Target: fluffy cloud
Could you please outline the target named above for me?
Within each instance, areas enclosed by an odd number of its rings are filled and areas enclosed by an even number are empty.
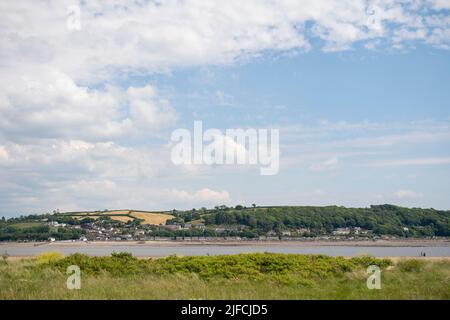
[[[80,28],[68,28],[68,19],[78,18],[66,14],[73,1],[28,2],[18,1],[1,3],[0,42],[1,61],[10,64],[52,64],[76,80],[95,81],[107,78],[116,72],[151,71],[162,70],[176,66],[185,66],[228,63],[257,55],[265,51],[290,51],[307,50],[311,47],[310,40],[315,37],[323,42],[322,49],[326,51],[346,50],[359,41],[382,40],[393,45],[414,40],[426,41],[437,46],[448,45],[450,25],[441,10],[449,7],[447,1],[397,1],[377,0],[368,2],[364,0],[340,1],[323,0],[285,1],[226,1],[219,6],[213,2],[196,1],[132,2],[122,0],[106,1],[91,1],[80,4]],[[429,8],[435,9],[429,14]]]
[[[80,140],[61,141],[56,138],[53,142],[45,141],[39,144],[22,144],[10,143],[0,148],[0,212],[8,214],[17,214],[19,209],[23,213],[51,211],[55,209],[66,210],[82,210],[104,208],[130,208],[155,209],[188,208],[221,204],[228,204],[231,200],[230,194],[225,190],[217,191],[207,187],[192,191],[169,187],[180,183],[178,176],[185,176],[184,169],[173,166],[169,161],[170,148],[160,147],[151,148],[145,147],[125,147],[112,142],[88,142]]]
[[[207,188],[191,191],[173,188],[163,188],[148,185],[134,181],[120,181],[104,178],[91,178],[85,177],[69,183],[65,182],[47,182],[40,188],[30,188],[26,189],[13,184],[4,185],[4,182],[0,182],[0,191],[7,188],[6,192],[0,193],[0,212],[8,215],[20,213],[44,212],[51,212],[56,209],[63,211],[77,211],[81,210],[130,208],[159,210],[175,208],[189,209],[194,207],[209,206],[220,204],[226,204],[230,202],[230,194],[226,191],[217,191]]]
[[[131,185],[127,183],[120,183],[109,180],[82,180],[72,185],[62,186],[61,191],[62,194],[67,196],[66,201],[76,200],[77,207],[65,208],[63,210],[74,210],[81,205],[90,206],[92,201],[96,201],[99,207],[108,203],[108,209],[119,208],[148,208],[161,209],[182,208],[189,209],[193,207],[210,206],[229,203],[230,199],[230,194],[226,191],[217,191],[207,188],[200,189],[192,192],[174,188],[161,188],[143,185]],[[95,200],[91,200],[92,195],[95,195]],[[75,194],[75,196],[68,196],[66,195]],[[89,201],[83,201],[83,199],[89,199]],[[60,204],[67,206],[64,202]]]
[[[1,90],[0,110],[2,114],[0,121],[0,132],[12,140],[57,138],[93,140],[114,140],[126,135],[155,132],[162,127],[172,124],[176,120],[177,114],[167,101],[158,98],[154,89],[150,86],[138,88],[130,87],[126,92],[120,88],[110,87],[103,90],[90,89],[86,87],[77,85],[70,77],[54,68],[40,67],[30,67],[25,70],[21,69],[4,73],[0,80]]]
[[[434,9],[439,10],[446,9],[450,9],[450,1],[448,0],[431,0],[429,1]]]
[[[403,190],[399,190],[393,194],[399,199],[415,199],[422,198],[423,196],[423,194],[410,190],[405,190],[401,189]]]
[[[174,189],[170,190],[163,191],[172,194],[178,201],[187,202],[185,201],[201,203],[203,205],[207,205],[228,204],[230,201],[230,194],[226,191],[216,191],[206,188],[204,188],[194,192],[190,192],[181,190]]]
[[[8,151],[7,151],[5,147],[0,145],[0,163],[5,163],[10,159],[10,155]]]
[[[410,42],[420,42],[447,49],[450,41],[450,20],[443,10],[448,9],[448,0],[384,1],[353,0],[345,1],[323,0],[242,1],[232,0],[220,3],[193,0],[139,1],[112,0],[108,1],[18,1],[0,3],[0,196],[3,212],[16,208],[45,209],[45,203],[56,202],[63,208],[94,208],[111,202],[111,208],[129,205],[146,208],[166,206],[227,203],[231,198],[227,192],[201,188],[196,191],[182,191],[172,185],[158,186],[150,181],[158,177],[177,176],[179,172],[167,164],[170,158],[165,141],[152,149],[148,140],[176,122],[178,113],[153,85],[129,86],[128,78],[185,67],[229,64],[266,54],[294,54],[312,49],[312,42],[325,51],[347,50],[357,43],[362,43],[371,48],[406,48]],[[217,98],[221,105],[234,105],[233,99],[218,91]],[[330,155],[331,160],[324,160],[320,167],[334,168],[338,159]],[[80,8],[80,21],[74,9],[73,4]],[[233,151],[240,146],[228,145]]]
[[[29,174],[28,170],[32,167],[32,174],[29,179],[39,178],[43,181],[52,179],[51,173],[57,174],[67,172],[66,180],[81,178],[85,176],[91,176],[117,178],[131,177],[150,178],[162,173],[169,165],[164,159],[164,154],[168,157],[169,149],[160,147],[153,149],[142,147],[138,148],[122,146],[112,142],[97,142],[93,143],[80,140],[62,140],[56,139],[37,144],[23,144],[9,143],[0,149],[8,161],[6,169],[11,168],[21,171],[23,176]],[[56,180],[62,179],[57,175]]]
[[[165,100],[161,100],[155,103],[156,91],[150,86],[148,85],[141,88],[130,87],[126,92],[130,102],[130,113],[133,124],[140,128],[145,129],[146,127],[152,129],[157,129],[174,123],[177,117],[176,111],[170,106],[169,102]]]

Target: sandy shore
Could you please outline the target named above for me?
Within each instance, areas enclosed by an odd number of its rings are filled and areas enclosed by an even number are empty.
[[[241,246],[286,246],[309,247],[316,246],[367,247],[439,247],[446,246],[450,247],[450,239],[429,240],[419,239],[414,239],[410,240],[368,240],[360,241],[356,240],[342,241],[328,241],[324,240],[316,241],[306,241],[288,240],[270,241],[258,240],[252,241],[244,240],[240,241],[230,240],[209,240],[205,241],[193,240],[166,241],[162,240],[156,241],[105,241],[83,242],[79,241],[73,242],[58,241],[52,242],[31,242],[27,243],[11,242],[0,242],[0,248],[13,246],[22,247],[28,247],[45,246],[50,248],[65,247],[83,247],[94,246],[98,247],[149,246],[155,247],[174,246]]]

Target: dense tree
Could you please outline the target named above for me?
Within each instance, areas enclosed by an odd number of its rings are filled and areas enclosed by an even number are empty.
[[[375,235],[393,235],[401,237],[417,237],[450,236],[450,211],[415,208],[405,208],[387,204],[372,206],[365,208],[349,208],[338,206],[326,206],[322,207],[304,206],[257,207],[247,208],[238,205],[234,208],[218,206],[210,210],[205,208],[182,211],[174,211],[174,218],[167,221],[167,224],[179,224],[189,229],[181,230],[167,230],[158,226],[145,226],[150,236],[159,237],[237,237],[254,238],[272,231],[280,237],[285,230],[295,231],[303,228],[302,236],[312,237],[331,233],[338,228],[362,228]],[[106,228],[116,227],[121,228],[143,228],[140,218],[124,223],[114,220],[109,217],[100,217],[96,220],[86,217],[80,220],[65,214],[58,214],[30,215],[0,220],[0,241],[35,240],[47,240],[50,236],[59,240],[72,239],[78,239],[84,231],[79,229],[65,227],[57,229],[46,224],[45,221],[63,223],[70,225],[80,225],[84,227],[96,221]],[[203,222],[207,227],[188,228]]]
[[[369,230],[378,235],[417,236],[450,236],[450,211],[414,208],[405,208],[392,205],[378,205],[367,208],[348,208],[337,206],[314,207],[310,206],[298,207],[255,207],[251,210],[244,210],[240,208],[229,208],[225,210],[218,208],[213,212],[202,217],[206,225],[243,225],[257,232],[267,232],[271,230],[278,232],[289,229],[308,228],[315,234],[331,233],[334,229],[347,227],[352,228],[358,227],[364,229]]]

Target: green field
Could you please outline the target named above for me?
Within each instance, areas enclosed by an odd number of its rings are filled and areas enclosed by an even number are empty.
[[[16,228],[23,229],[42,226],[45,224],[41,222],[19,222],[17,223],[11,224],[10,227],[14,227]]]
[[[306,255],[270,254],[247,254],[220,256],[188,257],[171,257],[156,259],[138,259],[128,254],[116,254],[111,257],[90,257],[78,254],[65,257],[52,253],[32,259],[18,260],[0,259],[0,299],[450,299],[450,262],[446,260],[401,260],[394,262],[390,260],[367,257],[348,258]],[[382,268],[381,290],[368,290],[366,284],[367,275],[366,267],[375,264]],[[78,265],[82,270],[80,290],[69,290],[66,286],[67,277],[66,268],[70,265]]]

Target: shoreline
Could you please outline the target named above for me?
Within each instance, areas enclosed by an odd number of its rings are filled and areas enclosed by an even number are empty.
[[[438,239],[384,240],[314,240],[310,241],[296,240],[159,240],[137,241],[88,241],[84,242],[78,241],[71,242],[65,241],[43,242],[0,242],[0,250],[4,247],[37,247],[43,246],[51,248],[64,247],[125,247],[143,247],[147,246],[154,247],[205,246],[287,246],[310,247],[332,246],[343,247],[437,247],[446,246],[450,247],[450,239]]]
[[[419,260],[436,262],[443,261],[450,261],[450,257],[432,257],[402,256],[377,256],[376,259],[389,259],[396,263],[403,260]],[[31,255],[27,256],[9,256],[7,260],[13,262],[32,259],[36,259],[38,255]],[[154,259],[161,259],[169,257],[167,256],[137,256],[136,258],[141,260]],[[344,258],[349,259],[356,257],[354,256],[343,256]],[[179,256],[182,257],[184,256]]]
[[[442,239],[424,240],[419,239],[409,240],[397,240],[357,241],[329,241],[300,241],[274,240],[252,241],[218,240],[198,241],[170,241],[166,240],[152,241],[123,241],[117,242],[113,241],[93,242],[34,242],[30,243],[10,242],[0,242],[0,254],[6,253],[10,257],[33,257],[46,252],[57,252],[67,255],[75,253],[81,253],[93,256],[109,256],[113,252],[130,252],[138,258],[153,257],[164,257],[172,255],[187,256],[237,254],[255,252],[266,252],[300,254],[319,254],[348,257],[365,254],[377,257],[400,257],[421,258],[422,252],[427,254],[427,257],[450,257],[450,239]]]

